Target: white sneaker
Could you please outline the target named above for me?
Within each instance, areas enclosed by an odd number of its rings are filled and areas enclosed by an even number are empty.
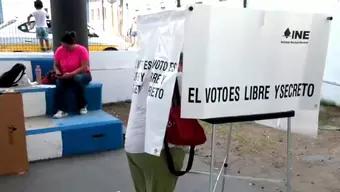
[[[80,114],[83,115],[87,114],[88,112],[87,108],[85,107],[81,109],[80,110]]]
[[[53,114],[53,118],[58,119],[63,118],[69,115],[67,114],[69,113],[64,112],[60,110],[54,115]]]

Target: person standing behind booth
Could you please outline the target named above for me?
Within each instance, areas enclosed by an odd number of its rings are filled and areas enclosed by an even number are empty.
[[[85,89],[86,87],[92,79],[90,71],[89,62],[89,54],[87,49],[83,46],[76,43],[76,33],[72,31],[73,32],[66,32],[61,41],[61,46],[57,48],[54,58],[54,69],[56,73],[57,78],[56,85],[56,90],[55,101],[58,112],[52,117],[57,118],[62,118],[68,116],[67,110],[67,106],[66,102],[68,99],[65,93],[67,91],[72,91],[75,93],[77,101],[77,106],[79,110],[80,114],[87,114],[87,103],[85,97]]]
[[[47,12],[41,8],[43,8],[43,2],[42,4],[41,0],[36,0],[34,3],[34,7],[37,9],[33,13],[28,16],[27,21],[28,19],[28,23],[30,26],[31,18],[34,17],[35,19],[36,31],[36,35],[39,40],[41,50],[44,51],[50,50],[51,49],[49,43],[48,37],[48,33],[47,28],[48,28],[46,20],[49,16]],[[46,45],[46,49],[44,46],[44,41]]]
[[[175,189],[178,177],[174,175],[169,171],[167,162],[166,157],[165,150],[163,149],[160,156],[155,156],[148,154],[144,152],[145,136],[145,121],[146,107],[144,102],[140,102],[142,103],[138,103],[137,112],[133,115],[129,114],[129,124],[126,132],[126,136],[125,149],[135,189],[136,192],[173,192]],[[182,168],[185,155],[184,149],[178,146],[170,147],[170,152],[172,156],[174,164],[175,169],[179,170]],[[180,73],[182,70],[182,57],[181,57],[178,69]],[[142,89],[141,94],[147,94],[147,90]]]

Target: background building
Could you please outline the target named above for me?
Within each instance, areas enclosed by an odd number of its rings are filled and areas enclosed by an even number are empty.
[[[118,0],[89,0],[88,21],[89,25],[90,25],[98,30],[104,31],[104,32],[113,34],[118,35],[121,33],[119,32],[122,20],[121,14],[120,1]]]

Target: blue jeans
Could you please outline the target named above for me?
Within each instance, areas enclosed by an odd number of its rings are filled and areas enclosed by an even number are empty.
[[[47,28],[43,27],[37,27],[36,30],[36,35],[38,39],[43,40],[41,39],[45,40],[48,40],[48,35]]]
[[[67,111],[68,110],[67,103],[67,94],[65,94],[69,91],[73,91],[74,92],[77,103],[77,108],[80,109],[86,106],[87,104],[85,97],[85,89],[86,87],[92,79],[91,74],[89,73],[82,73],[76,75],[70,79],[57,79],[56,83],[56,87],[55,102],[57,110]]]

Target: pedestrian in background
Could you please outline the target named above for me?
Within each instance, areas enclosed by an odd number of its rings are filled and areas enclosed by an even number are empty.
[[[31,18],[34,17],[35,21],[36,31],[36,36],[39,40],[40,45],[40,49],[43,51],[46,51],[51,49],[49,44],[48,35],[48,27],[46,19],[50,17],[49,16],[47,12],[43,9],[43,4],[41,0],[37,0],[34,2],[34,6],[36,10],[26,18],[28,19],[28,24],[29,26],[31,22]],[[44,43],[46,44],[46,48],[44,47]]]

